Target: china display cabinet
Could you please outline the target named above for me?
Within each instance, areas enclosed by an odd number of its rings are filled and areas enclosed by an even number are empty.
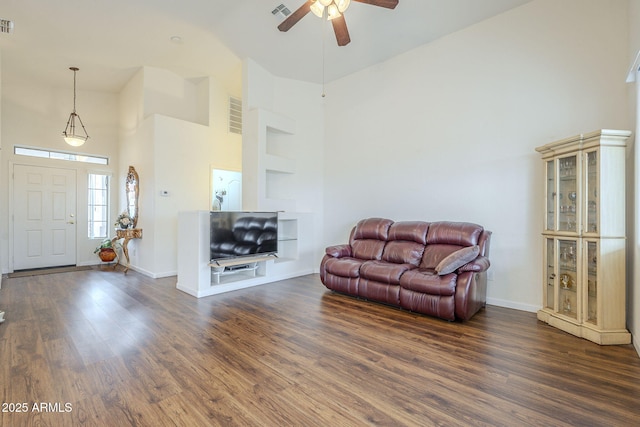
[[[565,139],[536,148],[542,155],[545,166],[545,201],[543,259],[543,306],[538,312],[538,319],[565,331],[600,344],[630,344],[631,336],[626,329],[625,222],[625,146],[631,132],[615,130],[601,130]]]

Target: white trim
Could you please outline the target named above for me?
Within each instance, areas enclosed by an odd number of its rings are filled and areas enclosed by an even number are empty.
[[[543,307],[529,304],[524,304],[517,302],[507,300],[492,298],[487,298],[487,305],[493,305],[505,308],[515,309],[517,310],[535,313]]]

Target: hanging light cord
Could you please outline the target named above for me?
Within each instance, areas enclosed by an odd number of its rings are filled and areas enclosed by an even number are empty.
[[[325,44],[327,29],[326,31],[328,20],[323,19],[322,22],[323,22],[322,27],[322,92],[321,96],[324,98],[326,96],[325,91],[325,70],[326,42]]]
[[[74,67],[70,68],[73,70],[74,74],[74,81],[73,100],[73,112],[75,115],[76,111],[76,73],[78,69]]]

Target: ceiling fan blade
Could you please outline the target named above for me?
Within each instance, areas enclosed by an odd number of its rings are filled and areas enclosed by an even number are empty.
[[[331,20],[335,34],[337,42],[339,46],[345,46],[351,42],[350,38],[344,15],[341,16],[332,20]]]
[[[283,21],[282,21],[278,27],[279,31],[286,32],[291,28],[299,21],[310,12],[310,8],[314,0],[308,0],[300,7]]]
[[[399,1],[397,0],[353,0],[357,2],[373,5],[386,8],[393,9],[398,5]]]

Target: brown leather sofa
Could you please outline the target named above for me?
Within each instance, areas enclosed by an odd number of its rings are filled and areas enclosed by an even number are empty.
[[[468,320],[486,304],[487,270],[490,265],[488,257],[491,232],[476,224],[460,222],[433,222],[411,221],[395,222],[388,219],[370,218],[359,221],[351,232],[348,244],[327,247],[320,266],[320,277],[323,284],[331,290],[433,316],[452,321],[457,319]]]

